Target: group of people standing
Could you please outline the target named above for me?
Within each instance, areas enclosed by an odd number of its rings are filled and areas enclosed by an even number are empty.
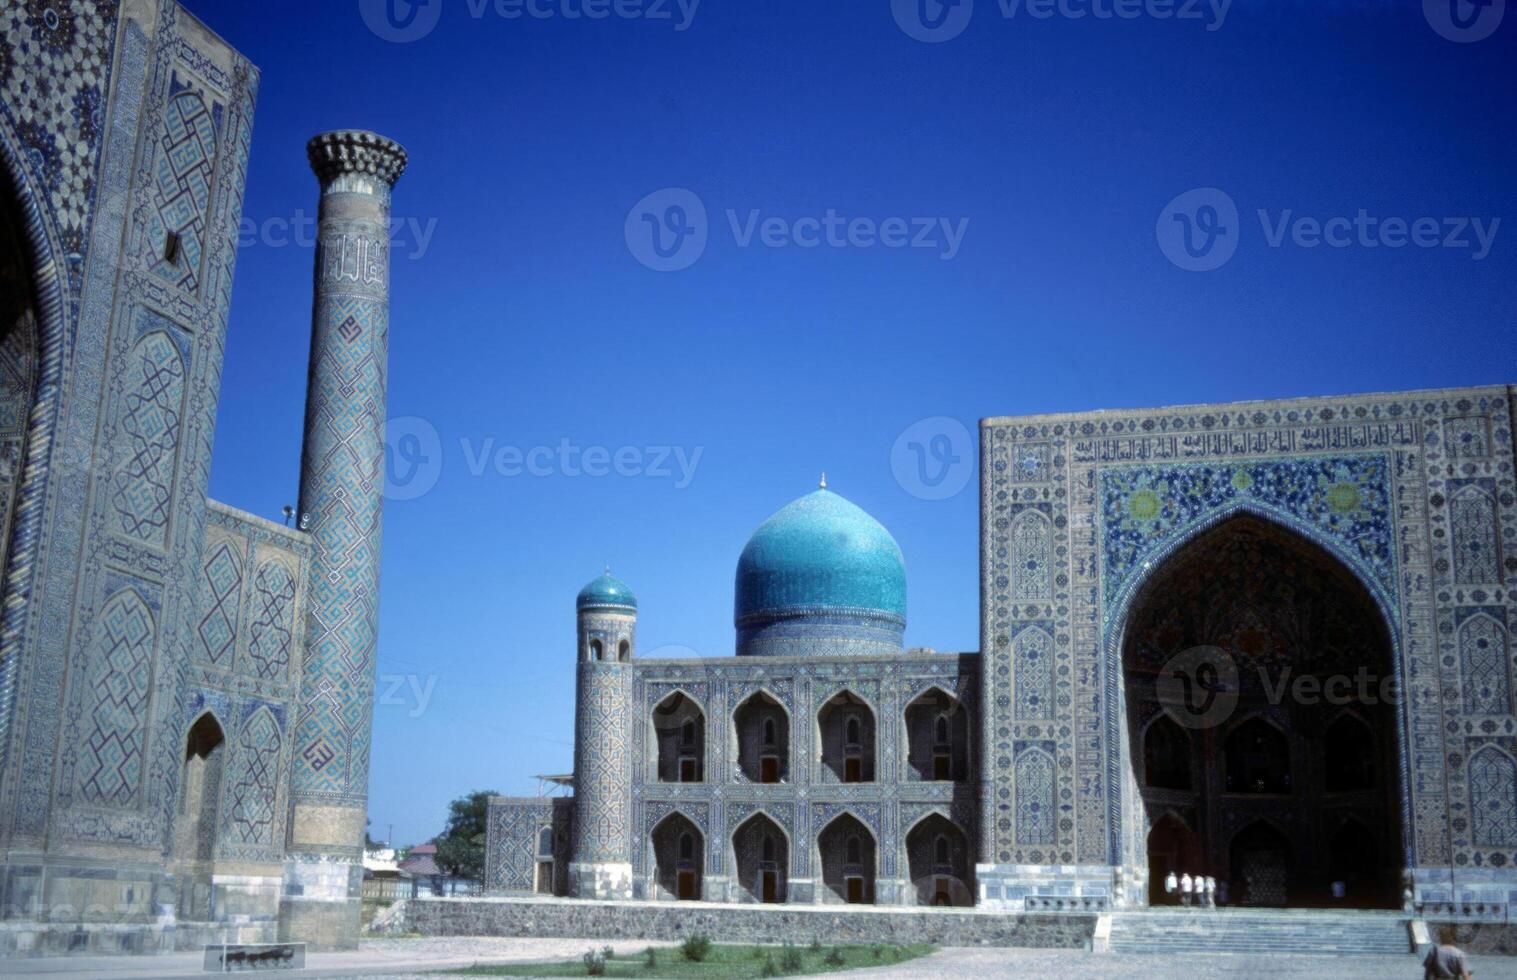
[[[1165,893],[1173,900],[1177,899],[1182,905],[1202,907],[1216,907],[1218,900],[1218,883],[1215,877],[1185,874],[1178,875],[1172,870],[1166,877],[1164,883]]]

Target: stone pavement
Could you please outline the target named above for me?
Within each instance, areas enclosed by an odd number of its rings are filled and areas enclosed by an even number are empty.
[[[861,980],[1072,977],[1082,980],[1256,980],[1309,980],[1420,980],[1422,972],[1415,956],[1299,956],[1090,954],[1080,951],[956,947],[904,965],[851,972]],[[276,974],[291,977],[362,977],[368,980],[437,980],[426,971],[456,968],[473,964],[542,961],[576,958],[589,948],[606,945],[602,941],[553,939],[442,938],[367,940],[356,953],[312,954],[309,970]],[[45,977],[54,980],[144,980],[201,976],[199,955],[180,954],[164,957],[73,958],[0,961],[0,973],[7,977]],[[1483,956],[1470,960],[1477,980],[1517,980],[1517,958]],[[641,942],[612,942],[618,953],[637,952],[650,944]]]
[[[330,977],[390,977],[483,964],[548,961],[577,958],[590,948],[614,947],[619,954],[639,952],[651,945],[670,946],[666,943],[485,937],[481,938],[366,939],[356,952],[314,953],[308,956],[308,968],[301,971],[261,971],[258,975],[299,978]],[[24,959],[0,959],[0,976],[8,978],[45,978],[49,980],[155,980],[172,978],[217,976],[202,972],[203,954],[180,953],[163,956],[72,957]]]

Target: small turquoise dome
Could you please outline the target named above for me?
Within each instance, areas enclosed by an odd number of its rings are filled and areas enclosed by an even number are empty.
[[[735,619],[739,632],[739,654],[812,655],[834,652],[876,652],[899,649],[906,613],[906,579],[902,551],[888,531],[865,511],[835,493],[822,489],[796,500],[769,518],[750,538],[738,562],[735,592]]]
[[[628,585],[619,579],[611,575],[609,571],[587,585],[579,592],[576,605],[578,610],[597,609],[621,609],[635,611],[637,607],[637,599]]]

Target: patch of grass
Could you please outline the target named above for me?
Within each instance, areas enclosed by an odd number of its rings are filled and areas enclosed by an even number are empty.
[[[882,956],[895,963],[930,955],[936,948],[925,944],[883,948],[877,945],[846,945],[814,950],[786,944],[782,947],[712,944],[706,951],[704,959],[696,961],[677,954],[663,957],[644,952],[625,956],[603,956],[603,976],[609,978],[635,978],[639,980],[747,980],[751,978],[827,974],[880,965]],[[449,972],[472,976],[587,977],[588,958],[564,961],[472,967]],[[603,954],[590,952],[599,961]]]

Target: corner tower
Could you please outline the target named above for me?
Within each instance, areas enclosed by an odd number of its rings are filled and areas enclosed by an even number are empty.
[[[322,948],[356,948],[359,922],[377,635],[390,274],[388,248],[392,189],[408,161],[400,144],[369,132],[336,131],[313,138],[307,154],[321,186],[306,419],[299,499],[299,524],[312,541],[305,629],[306,637],[291,793],[292,811],[280,926],[281,938],[304,940]]]
[[[572,851],[569,872],[571,893],[578,898],[625,899],[632,898],[631,835],[631,661],[635,652],[637,602],[631,590],[608,572],[588,585],[577,596],[577,687],[574,771],[575,789]]]

